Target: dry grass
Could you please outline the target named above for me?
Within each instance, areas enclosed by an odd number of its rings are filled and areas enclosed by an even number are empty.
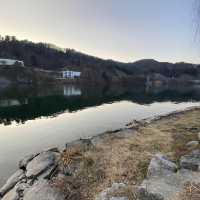
[[[178,195],[179,196],[175,199],[178,200],[199,200],[200,198],[200,184],[191,183],[187,183],[185,186],[185,187],[182,193]]]
[[[160,121],[156,122],[157,126],[158,129],[171,135],[172,139],[171,147],[171,151],[173,154],[173,159],[177,161],[178,162],[181,156],[189,153],[194,149],[188,149],[186,145],[189,141],[196,140],[198,140],[198,135],[196,134],[200,132],[200,110],[196,108],[196,110],[185,112],[187,113],[182,114],[172,117],[161,119]]]
[[[169,152],[169,156],[176,161],[183,155],[189,151],[185,148],[185,144],[189,141],[197,139],[197,133],[200,132],[200,110],[198,109],[176,116],[166,117],[142,127],[140,127],[134,135],[128,138],[117,137],[112,134],[104,135],[104,141],[98,144],[93,148],[83,152],[79,149],[75,149],[67,150],[63,153],[62,160],[66,166],[70,166],[73,162],[78,160],[80,166],[78,171],[74,175],[74,179],[78,180],[79,187],[76,188],[77,192],[80,196],[78,199],[93,200],[96,195],[107,187],[110,187],[113,182],[123,182],[133,186],[139,184],[145,178],[150,160],[155,153],[160,152],[167,154]],[[134,194],[129,191],[125,191],[129,196],[129,200],[135,200]]]
[[[66,150],[65,149],[61,155],[61,160],[65,167],[66,165],[66,167],[69,166],[72,162],[72,161],[76,159],[80,159],[81,156],[82,158],[83,153],[82,155],[81,149],[76,147],[77,148],[73,147],[71,148],[70,148]]]

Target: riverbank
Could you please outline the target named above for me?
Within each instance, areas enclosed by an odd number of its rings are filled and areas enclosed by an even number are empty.
[[[60,152],[57,148],[46,150],[40,153],[28,156],[19,163],[19,170],[9,179],[7,183],[0,191],[3,200],[20,199],[28,200],[37,199],[94,199],[99,197],[102,200],[107,198],[105,189],[107,189],[115,183],[121,183],[120,187],[125,184],[127,188],[119,192],[114,196],[122,196],[132,200],[136,199],[134,187],[140,185],[147,176],[150,162],[158,152],[168,156],[170,160],[177,164],[181,160],[182,156],[190,154],[195,149],[199,149],[198,139],[198,134],[200,131],[200,108],[193,108],[191,109],[148,120],[138,121],[128,124],[126,128],[110,132],[107,132],[101,135],[90,138],[77,141],[67,144],[65,149]],[[196,141],[196,145],[192,146],[187,144],[192,141]],[[119,185],[115,185],[115,189],[118,188]]]

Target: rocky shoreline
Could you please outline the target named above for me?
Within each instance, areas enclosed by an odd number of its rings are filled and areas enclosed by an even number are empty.
[[[61,151],[56,148],[47,149],[39,153],[27,156],[19,162],[19,169],[11,176],[0,190],[0,200],[42,200],[87,199],[79,196],[79,193],[75,192],[79,184],[75,184],[78,179],[82,177],[79,172],[83,163],[83,152],[94,151],[92,152],[99,151],[98,146],[107,142],[108,138],[112,141],[114,137],[121,140],[124,139],[128,139],[134,136],[140,128],[160,120],[183,116],[186,113],[200,109],[195,107],[186,110],[172,113],[166,115],[140,121],[135,121],[127,125],[126,128],[104,133],[103,134],[86,139],[81,139],[67,144],[65,149]],[[135,185],[130,187],[129,183],[123,182],[115,182],[111,183],[111,187],[108,187],[98,194],[96,194],[96,200],[152,200],[171,200],[184,190],[185,185],[189,182],[191,183],[200,184],[200,158],[199,141],[189,141],[185,146],[190,150],[186,154],[181,156],[179,160],[175,162],[166,156],[159,152],[154,154],[148,166],[147,173],[144,180],[139,185]],[[93,163],[93,159],[86,159],[88,169]],[[102,178],[103,174],[99,177]],[[124,191],[130,191],[125,193]]]

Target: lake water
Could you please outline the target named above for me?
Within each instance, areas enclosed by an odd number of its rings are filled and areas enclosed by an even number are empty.
[[[200,106],[200,87],[191,87],[161,88],[126,87],[90,87],[84,88],[79,86],[67,85],[69,86],[45,87],[34,88],[32,87],[22,86],[7,88],[0,88],[0,186],[17,168],[18,161],[26,155],[37,152],[49,147],[53,147],[57,146],[63,148],[66,143],[76,139],[83,138],[99,134],[108,130],[113,130],[124,127],[128,123],[135,119],[139,120],[153,116],[166,114],[177,110],[181,110],[193,106]]]

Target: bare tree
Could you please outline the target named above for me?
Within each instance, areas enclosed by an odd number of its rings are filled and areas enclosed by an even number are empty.
[[[200,0],[194,0],[194,24],[195,30],[194,28],[195,32],[195,39],[199,40],[200,38]]]

